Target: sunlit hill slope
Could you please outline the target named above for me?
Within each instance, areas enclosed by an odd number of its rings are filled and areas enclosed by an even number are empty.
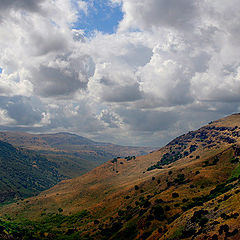
[[[240,153],[240,114],[235,114],[211,123],[195,131],[190,132],[177,138],[161,149],[144,156],[123,158],[114,158],[84,175],[73,179],[64,181],[37,196],[1,208],[2,219],[0,223],[6,231],[2,236],[17,236],[21,238],[28,235],[37,239],[183,239],[240,239],[240,220],[239,216],[240,210],[240,165],[239,161]]]
[[[109,143],[96,142],[84,137],[79,136],[75,134],[67,133],[43,134],[32,134],[20,132],[0,132],[0,140],[11,144],[16,147],[20,147],[25,149],[32,150],[44,156],[48,159],[56,164],[58,169],[59,173],[67,178],[71,178],[79,176],[107,161],[114,157],[120,156],[137,155],[141,155],[146,154],[153,150],[153,148],[137,147],[132,147],[116,145]]]

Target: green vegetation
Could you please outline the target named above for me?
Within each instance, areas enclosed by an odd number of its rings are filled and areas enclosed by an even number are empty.
[[[228,192],[229,191],[236,186],[233,184],[228,184],[228,182],[225,183],[221,184],[216,186],[213,190],[211,190],[209,195],[205,195],[198,197],[192,198],[192,201],[185,206],[182,207],[182,210],[185,211],[186,211],[196,206],[203,206],[204,203],[216,198],[217,197],[224,193]]]
[[[74,226],[79,226],[90,221],[91,221],[91,216],[88,211],[85,210],[73,215],[67,216],[60,214],[48,214],[42,218],[42,220],[37,222],[24,219],[21,219],[17,221],[6,220],[0,218],[0,229],[2,232],[2,238],[5,239],[19,239],[30,240],[34,239],[38,240],[43,239],[49,239],[50,236],[52,237],[50,239],[68,239],[70,240],[79,239],[81,233],[77,232]],[[1,231],[0,232],[0,238],[1,236]]]
[[[240,175],[240,163],[232,172],[231,178],[235,178],[234,177],[238,178]]]
[[[156,169],[162,169],[162,166],[171,164],[172,163],[180,159],[189,155],[189,152],[191,153],[197,150],[198,146],[196,145],[192,145],[189,147],[189,151],[186,150],[186,145],[179,143],[180,145],[180,147],[175,147],[175,149],[170,148],[170,151],[164,154],[160,161],[159,161],[154,165],[151,166],[146,170],[149,171]]]
[[[9,144],[4,142],[0,141],[0,203],[12,200],[16,198],[23,198],[31,196],[51,187],[64,178],[64,176],[62,176],[58,173],[56,164],[41,156],[32,151],[16,148]]]

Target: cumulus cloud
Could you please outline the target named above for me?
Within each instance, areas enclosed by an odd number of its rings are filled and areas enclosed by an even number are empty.
[[[41,4],[44,0],[35,1],[33,0],[1,0],[0,3],[1,7],[1,11],[0,12],[5,12],[10,10],[8,9],[11,9],[18,10],[18,9],[30,11],[36,12],[40,10],[41,8]]]
[[[179,29],[192,28],[194,25],[195,20],[199,13],[197,7],[198,1],[186,0],[179,1],[177,0],[145,0],[141,1],[133,0],[122,0],[123,10],[125,15],[123,20],[120,24],[120,30],[133,29],[131,28],[140,29],[150,29],[154,27],[171,27]]]
[[[115,33],[109,34],[96,31],[87,37],[82,29],[74,29],[75,21],[81,21],[81,14],[88,14],[89,8],[94,7],[94,1],[75,1],[67,0],[45,1],[20,0],[7,1],[1,0],[0,5],[0,67],[2,71],[0,75],[0,125],[4,128],[22,129],[34,131],[70,131],[100,140],[112,141],[123,144],[150,145],[161,145],[176,136],[210,121],[239,110],[240,90],[239,26],[240,20],[239,14],[240,6],[237,0],[207,0],[203,1],[183,0],[113,0],[105,2],[113,7],[120,6],[124,16],[120,22]]]

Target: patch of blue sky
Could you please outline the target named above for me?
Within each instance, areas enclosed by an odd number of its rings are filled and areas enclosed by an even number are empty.
[[[90,35],[96,31],[98,31],[109,34],[116,32],[119,23],[122,19],[123,17],[123,13],[120,5],[115,4],[115,5],[109,3],[109,1],[105,0],[93,0],[91,1],[85,1],[87,2],[89,7],[88,8],[87,14],[85,14],[83,10],[79,14],[79,20],[74,24],[73,28],[76,29],[80,29],[84,30],[86,36]]]

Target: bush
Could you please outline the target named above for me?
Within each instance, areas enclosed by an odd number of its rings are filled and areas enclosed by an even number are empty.
[[[164,209],[161,207],[163,206],[157,205],[155,206],[151,209],[151,211],[153,214],[155,219],[159,220],[160,221],[164,220],[166,217],[164,213]]]
[[[139,189],[138,185],[136,185],[134,186],[135,190],[139,190]]]
[[[100,223],[99,220],[94,220],[94,224],[97,225]]]
[[[172,194],[173,199],[174,198],[178,198],[179,196],[179,194],[175,192],[173,193]]]
[[[61,213],[63,212],[63,209],[62,208],[58,208],[58,212]]]

